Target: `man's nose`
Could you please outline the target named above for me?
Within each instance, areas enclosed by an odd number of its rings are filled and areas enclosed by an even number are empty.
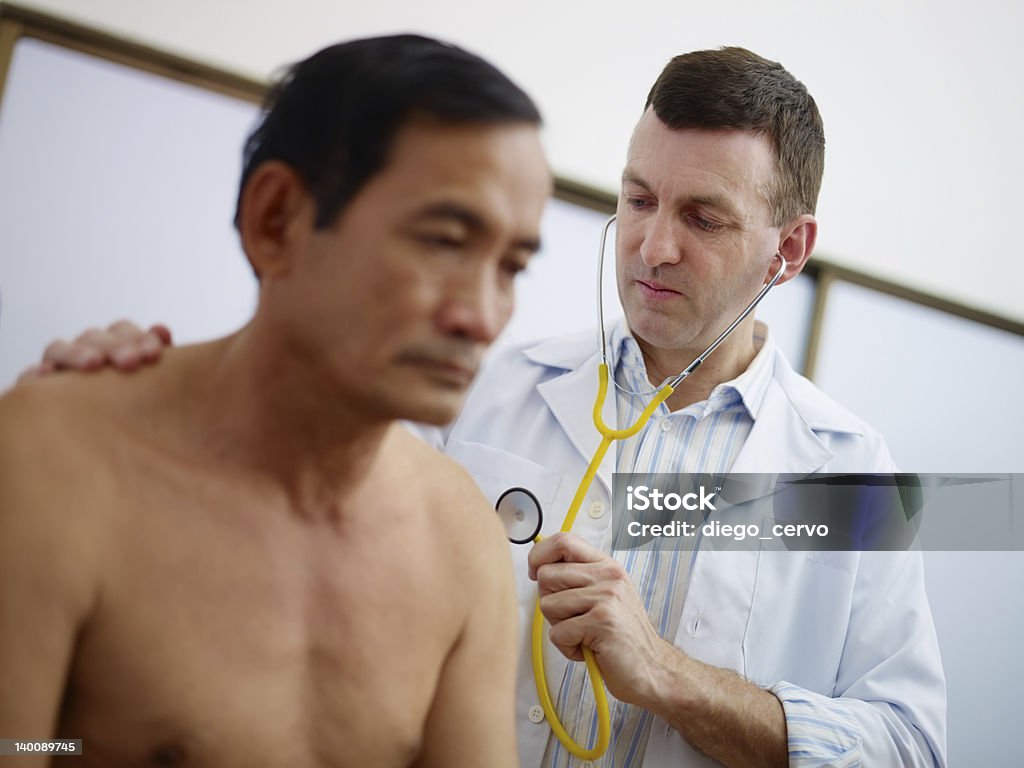
[[[489,270],[467,271],[452,283],[442,304],[439,315],[439,323],[443,333],[490,345],[503,330],[511,315],[511,298],[505,296],[496,283],[496,276]]]
[[[643,238],[640,249],[640,253],[643,263],[652,268],[664,264],[675,264],[682,260],[682,247],[679,223],[670,216],[659,211],[658,215],[649,218],[644,224]]]

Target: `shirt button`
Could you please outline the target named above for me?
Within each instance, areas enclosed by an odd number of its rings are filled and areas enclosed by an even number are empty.
[[[592,761],[588,760],[581,762],[581,768],[594,768],[595,763]]]
[[[664,418],[660,424],[660,429],[664,432],[668,432],[671,428],[671,424],[669,418]]]
[[[533,705],[528,712],[528,717],[531,722],[535,724],[541,723],[544,719],[544,713],[543,708],[539,705]]]
[[[603,516],[605,509],[604,505],[599,501],[593,501],[589,508],[589,516],[592,518],[597,519]]]

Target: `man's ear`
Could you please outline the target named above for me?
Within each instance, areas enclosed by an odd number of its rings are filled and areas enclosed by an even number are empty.
[[[785,258],[787,265],[785,274],[779,279],[779,284],[789,281],[798,275],[804,267],[815,246],[817,230],[816,220],[812,214],[802,214],[782,227],[780,231],[778,251]],[[777,267],[773,261],[772,275]]]
[[[282,277],[289,273],[293,265],[294,254],[298,253],[312,229],[315,208],[303,182],[292,168],[283,162],[273,160],[262,163],[249,175],[241,195],[238,224],[243,248],[256,274],[261,280],[265,277]]]

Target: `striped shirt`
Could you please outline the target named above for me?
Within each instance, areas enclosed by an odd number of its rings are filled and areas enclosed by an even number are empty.
[[[716,386],[706,400],[671,413],[663,403],[652,416],[648,424],[632,438],[616,443],[616,473],[724,473],[730,470],[751,430],[772,379],[772,353],[766,337],[757,339],[760,350],[745,372],[733,380]],[[685,548],[653,546],[611,552],[630,575],[654,627],[662,638],[674,638],[682,611],[693,553]],[[634,423],[651,397],[628,393],[650,391],[642,352],[622,321],[613,332],[610,349],[618,351],[614,374],[617,397],[617,424],[620,429]],[[645,710],[616,701],[609,694],[612,734],[608,752],[592,765],[602,768],[632,768],[641,766],[654,716]],[[597,720],[584,664],[568,664],[555,704],[567,729],[579,743],[591,744],[596,740]],[[552,735],[549,739],[542,764],[543,768],[574,768],[580,765]]]

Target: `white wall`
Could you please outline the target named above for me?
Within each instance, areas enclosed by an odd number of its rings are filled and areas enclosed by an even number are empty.
[[[1024,114],[1020,83],[1024,72],[1024,4],[995,0],[924,2],[920,0],[867,0],[857,3],[812,3],[805,0],[721,0],[712,4],[656,0],[640,3],[470,2],[466,0],[339,2],[335,0],[177,0],[24,0],[25,4],[95,24],[125,35],[259,77],[330,42],[357,36],[399,31],[421,31],[463,44],[494,60],[536,96],[548,119],[547,143],[555,170],[566,177],[615,191],[629,135],[651,83],[670,56],[689,50],[738,43],[781,62],[808,85],[823,112],[828,140],[826,177],[819,208],[821,256],[1023,321],[1024,305],[1018,298],[1024,267],[1017,222],[1024,203],[1024,145],[1018,137]]]
[[[29,363],[37,362],[45,342],[127,316],[143,323],[168,322],[180,341],[193,341],[227,333],[247,319],[255,306],[256,284],[231,226],[241,161],[240,147],[257,111],[254,106],[32,40],[22,40],[16,47],[0,112],[0,388],[6,388]]]

